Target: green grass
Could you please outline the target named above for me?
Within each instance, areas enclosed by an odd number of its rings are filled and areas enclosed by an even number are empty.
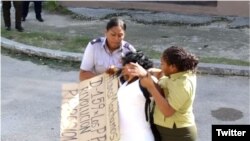
[[[201,57],[200,60],[200,62],[206,63],[210,63],[223,64],[233,65],[246,66],[250,66],[250,62],[234,59],[223,58],[209,57]]]
[[[71,16],[72,19],[81,20],[89,20],[90,18],[80,15],[74,13],[63,6],[61,5],[59,5],[58,1],[45,1],[44,4],[44,6],[43,6],[45,10],[51,13],[54,13],[62,15],[67,15]]]
[[[199,62],[203,63],[207,63],[224,64],[231,65],[246,66],[250,66],[250,62],[249,61],[245,61],[234,59],[222,58],[210,57],[202,56],[204,57],[199,57]],[[151,58],[156,59],[160,59],[161,55],[162,52],[157,51],[150,49],[141,49],[145,54]]]
[[[44,9],[48,11],[48,12],[60,14],[69,15],[73,14],[73,12],[72,12],[66,8],[58,4],[58,1],[45,1],[43,7],[44,5]]]
[[[145,54],[146,55],[153,59],[160,59],[161,55],[161,52],[153,50],[149,48],[145,49],[146,48],[141,49],[137,49],[143,51]]]
[[[89,37],[77,35],[78,36],[68,36],[64,34],[60,34],[52,32],[17,32],[16,30],[6,31],[6,30],[2,28],[1,31],[1,36],[19,42],[30,45],[56,50],[81,53],[91,39]],[[71,15],[72,18],[77,19],[84,19],[84,17],[80,17],[77,15],[73,13],[66,8],[58,4],[58,1],[45,1],[44,5],[44,9],[49,12],[66,15]],[[250,66],[250,62],[248,61],[237,60],[233,59],[223,58],[210,57],[202,56],[204,57],[200,57],[200,62],[205,63],[227,64],[232,65],[246,66]],[[163,52],[156,51],[152,49],[148,48],[149,49],[140,49],[147,55],[151,58],[156,59],[160,59],[161,53]],[[49,60],[45,62],[54,62],[50,60],[52,59],[47,59]],[[18,57],[18,53],[14,55]],[[58,64],[58,59],[55,64]],[[43,58],[42,60],[48,60],[44,58]],[[19,54],[19,55],[23,57],[24,56]],[[40,60],[42,59],[37,59]]]
[[[58,50],[70,52],[82,53],[84,49],[87,45],[90,40],[91,40],[89,37],[77,35],[78,36],[68,36],[64,34],[60,34],[52,32],[18,32],[14,30],[8,31],[2,28],[1,31],[1,36],[2,36],[9,39],[26,44],[45,48],[54,50]],[[223,58],[210,57],[202,56],[204,57],[199,57],[200,62],[205,63],[226,64],[231,65],[246,66],[250,66],[250,62],[249,61],[245,61],[233,59]],[[163,52],[156,51],[152,49],[148,48],[149,49],[140,49],[147,55],[151,58],[156,59],[160,59],[161,53]]]
[[[6,31],[6,30],[2,28],[1,31],[1,36],[22,43],[39,47],[41,47],[56,50],[66,51],[73,52],[82,52],[82,51],[86,46],[90,39],[89,37],[77,35],[78,36],[66,36],[65,34],[61,34],[52,32],[18,32],[14,30],[10,31]]]

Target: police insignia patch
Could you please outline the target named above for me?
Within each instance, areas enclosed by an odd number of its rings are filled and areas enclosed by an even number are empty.
[[[130,44],[128,43],[126,43],[122,46],[125,48],[129,50],[130,51],[131,51]]]
[[[96,43],[101,42],[101,38],[96,38],[98,39],[93,39],[91,42],[92,45]]]

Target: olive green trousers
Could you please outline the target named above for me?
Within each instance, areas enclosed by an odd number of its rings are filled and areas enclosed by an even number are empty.
[[[176,128],[175,124],[173,128],[168,128],[157,125],[156,126],[156,127],[160,135],[160,137],[159,141],[195,141],[197,137],[197,130],[196,126],[193,126],[181,128]]]

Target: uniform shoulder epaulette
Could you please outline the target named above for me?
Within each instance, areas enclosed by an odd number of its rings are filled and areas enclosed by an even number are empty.
[[[122,46],[125,48],[131,51],[130,44],[128,43],[126,43]]]
[[[96,43],[97,43],[101,42],[101,38],[96,38],[98,39],[93,39],[91,42],[92,45]]]

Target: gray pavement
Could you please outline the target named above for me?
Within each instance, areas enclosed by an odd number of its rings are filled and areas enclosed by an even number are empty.
[[[60,123],[61,86],[65,83],[78,82],[78,71],[72,71],[67,72],[53,69],[40,65],[33,64],[29,61],[23,61],[1,54],[1,141],[55,141],[59,140]],[[131,19],[131,15],[125,14],[120,16],[126,20],[128,24],[127,39],[137,47],[151,47],[160,50],[166,46],[178,43],[185,45],[193,52],[199,55],[223,57],[244,60],[249,60],[249,29],[242,26],[237,26],[238,28],[228,26],[232,21],[208,22],[208,25],[193,26],[183,25],[179,26],[165,25],[157,23],[151,24],[144,24]],[[198,70],[212,74],[227,74],[235,76],[221,75],[198,75],[198,80],[196,100],[194,106],[194,110],[199,133],[198,141],[211,141],[211,124],[250,124],[250,107],[249,103],[250,99],[250,92],[249,68],[247,67],[216,64],[200,64]],[[102,16],[103,10],[99,11],[100,17],[95,19],[85,18],[87,20],[74,20],[67,16],[50,14],[45,11],[43,16],[46,22],[42,23],[37,22],[34,17],[34,12],[31,10],[26,22],[22,23],[26,32],[33,31],[47,31],[60,32],[70,34],[87,34],[90,36],[97,37],[103,34],[107,20]],[[82,53],[73,53],[57,51],[26,45],[3,38],[1,38],[1,47],[17,50],[26,53],[30,53],[42,56],[61,59],[80,61]],[[147,17],[143,18],[136,15],[133,19],[137,18],[141,20],[157,16],[146,13]],[[76,9],[88,15],[88,11],[93,12],[91,9],[82,9],[83,11]],[[239,18],[230,17],[237,22]],[[208,17],[203,20],[213,19]],[[208,48],[203,47],[208,44]],[[156,61],[156,64],[160,62]]]
[[[39,65],[32,63],[29,61],[22,61],[2,54],[1,57],[1,82],[2,80],[1,89],[1,141],[59,141],[60,123],[61,90],[62,84],[69,83],[74,83],[78,81],[78,71],[63,71],[52,69],[45,65]],[[250,107],[249,103],[250,97],[249,90],[250,92],[250,84],[249,77],[235,76],[202,75],[201,75],[198,75],[197,84],[197,91],[194,108],[198,130],[198,141],[211,141],[211,126],[214,124],[250,124]]]
[[[198,56],[211,57],[234,59],[245,61],[250,61],[249,38],[249,17],[216,16],[198,15],[182,15],[174,13],[170,13],[147,11],[126,10],[104,9],[76,8],[69,8],[74,14],[77,19],[73,19],[69,16],[53,14],[43,11],[43,17],[46,21],[42,23],[36,21],[34,11],[31,10],[26,20],[23,24],[26,32],[33,31],[56,32],[64,34],[78,35],[82,35],[86,34],[90,37],[95,38],[103,35],[107,21],[112,16],[118,16],[124,19],[128,26],[126,40],[132,43],[137,49],[145,49],[149,48],[159,52],[172,45],[179,45],[186,48]],[[46,49],[18,43],[12,40],[1,38],[1,47],[35,55],[66,60],[79,61],[81,60],[82,53],[72,53]],[[200,63],[197,70],[202,73],[225,75],[232,75],[249,76],[249,67],[229,65]],[[155,60],[156,67],[159,63],[159,59]],[[1,26],[4,26],[3,21]]]

